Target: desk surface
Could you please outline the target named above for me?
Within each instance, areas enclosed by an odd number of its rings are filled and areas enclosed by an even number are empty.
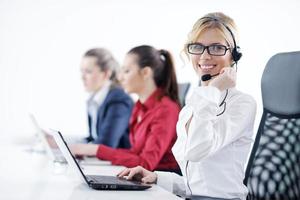
[[[139,199],[139,200],[162,199],[166,200],[171,199],[181,199],[156,185],[149,189],[144,191],[108,191],[94,190],[90,188],[85,184],[81,182],[76,173],[67,165],[57,164],[51,162],[44,154],[28,152],[22,147],[14,145],[4,145],[0,147],[0,189],[1,199],[10,200],[31,200],[35,199],[42,200],[78,200],[86,200],[84,199],[92,200],[107,199],[111,200],[116,199],[126,199],[130,200]],[[114,175],[123,168],[120,166],[114,166],[106,165],[100,166],[90,165],[92,166],[83,165],[86,174],[110,175]]]

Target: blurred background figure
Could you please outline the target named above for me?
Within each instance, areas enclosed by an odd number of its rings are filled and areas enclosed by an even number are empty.
[[[116,76],[116,72],[119,66],[118,62],[116,61],[111,52],[103,48],[95,48],[87,51],[83,56],[80,67],[84,86],[87,92],[91,94],[87,102],[88,121],[89,129],[89,135],[86,139],[87,142],[98,144],[103,144],[113,148],[130,148],[129,141],[128,132],[129,118],[131,114],[133,103],[132,99],[125,93],[118,83]]]
[[[158,50],[151,46],[144,45],[133,48],[129,51],[125,57],[124,64],[120,78],[123,87],[129,93],[134,93],[138,95],[138,100],[134,106],[130,121],[130,135],[131,149],[115,149],[103,144],[98,145],[90,144],[82,144],[74,145],[70,148],[75,155],[84,156],[97,156],[99,159],[111,161],[113,165],[121,165],[129,167],[133,167],[139,165],[144,167],[149,170],[155,170],[172,171],[180,173],[178,165],[170,149],[176,141],[176,124],[180,108],[178,96],[178,89],[175,71],[172,59],[170,53],[165,50]]]

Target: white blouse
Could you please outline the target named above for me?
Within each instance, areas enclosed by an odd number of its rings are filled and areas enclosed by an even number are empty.
[[[91,134],[94,140],[98,139],[97,128],[98,111],[100,107],[105,100],[109,92],[112,82],[109,80],[105,82],[101,89],[91,95],[87,102],[87,106],[88,114],[90,115],[91,119]]]
[[[253,139],[253,129],[256,110],[256,102],[252,97],[241,92],[233,88],[226,91],[220,92],[217,88],[210,86],[197,87],[188,100],[185,107],[181,110],[177,124],[177,140],[172,149],[174,155],[183,173],[183,177],[177,175],[173,173],[161,172],[157,172],[159,185],[179,195],[192,196],[202,196],[224,198],[234,198],[245,199],[248,191],[243,184],[244,172]],[[192,117],[187,133],[185,126],[191,117]],[[224,103],[220,106],[223,101]]]

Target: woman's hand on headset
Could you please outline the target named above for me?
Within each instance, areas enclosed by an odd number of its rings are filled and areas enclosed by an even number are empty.
[[[223,67],[225,68],[221,69],[220,74],[212,79],[209,83],[208,85],[211,86],[218,88],[221,91],[223,91],[230,88],[235,87],[236,83],[236,72],[234,68],[230,67]]]

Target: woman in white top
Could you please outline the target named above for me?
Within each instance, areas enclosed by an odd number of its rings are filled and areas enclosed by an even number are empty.
[[[177,140],[172,149],[174,155],[181,169],[183,176],[178,176],[177,174],[165,172],[151,172],[146,170],[141,167],[130,168],[126,169],[118,174],[119,177],[127,176],[128,179],[137,178],[146,183],[155,183],[176,194],[185,197],[193,199],[238,199],[242,200],[246,199],[247,189],[243,184],[244,175],[244,171],[252,140],[254,122],[256,110],[256,104],[253,98],[235,89],[236,81],[236,71],[234,68],[241,56],[236,39],[236,29],[234,21],[229,17],[221,13],[209,13],[197,21],[189,35],[184,50],[192,62],[194,69],[201,79],[201,86],[195,89],[193,93],[183,109],[181,110],[177,124]]]

